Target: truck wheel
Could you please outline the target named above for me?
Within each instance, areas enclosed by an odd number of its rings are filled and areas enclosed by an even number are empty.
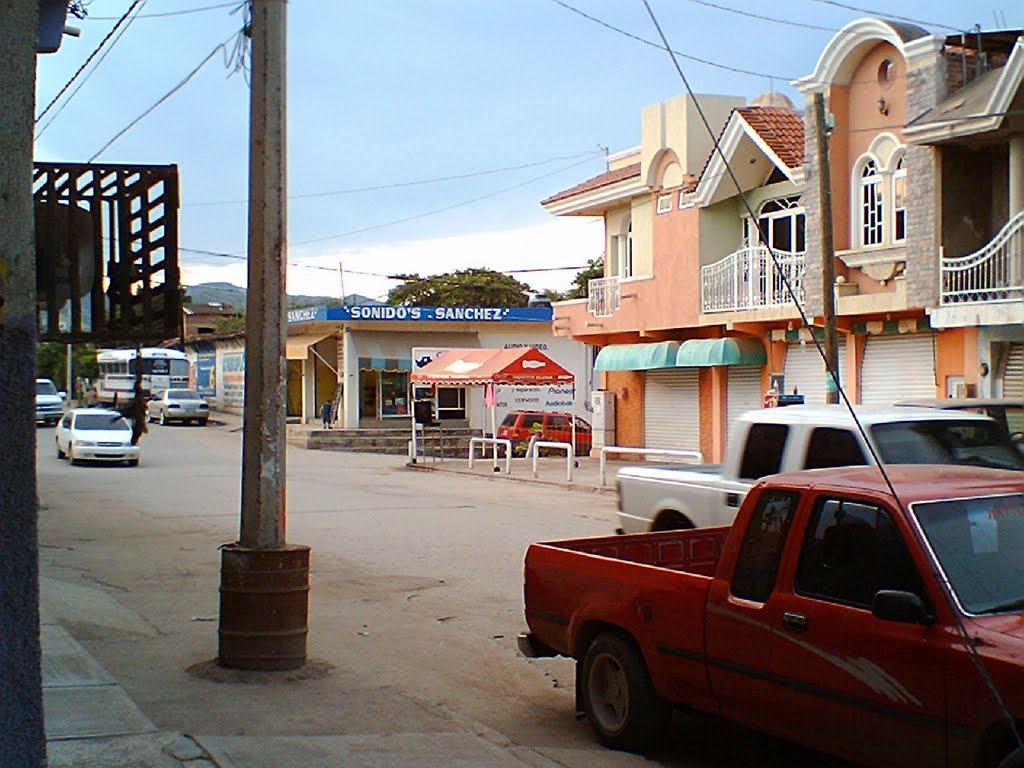
[[[685,516],[678,512],[674,511],[667,511],[660,515],[655,523],[652,527],[652,532],[656,532],[676,530],[694,529],[693,525]]]
[[[591,643],[579,669],[582,679],[581,689],[583,709],[598,739],[607,747],[630,751],[640,751],[648,747],[667,725],[670,713],[669,706],[658,698],[641,655],[631,641],[615,633],[602,633]]]

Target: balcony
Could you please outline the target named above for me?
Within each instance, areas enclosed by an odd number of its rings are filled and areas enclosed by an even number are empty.
[[[619,309],[621,296],[620,291],[620,278],[616,277],[592,279],[588,281],[588,312],[595,317],[610,317]]]
[[[1003,302],[1019,302],[1024,296],[1024,211],[1021,211],[1004,226],[992,241],[974,253],[957,258],[941,258],[941,277],[940,304],[944,307],[968,304]]]
[[[703,313],[725,312],[790,306],[792,299],[783,279],[784,274],[797,298],[802,300],[804,296],[803,286],[806,264],[804,252],[774,251],[779,267],[777,271],[767,247],[757,246],[738,250],[716,263],[701,267],[701,307]]]

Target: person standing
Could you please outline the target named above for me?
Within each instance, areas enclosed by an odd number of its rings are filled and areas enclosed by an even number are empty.
[[[331,419],[332,405],[330,401],[325,401],[322,406],[321,411],[321,416],[324,429],[331,429]]]

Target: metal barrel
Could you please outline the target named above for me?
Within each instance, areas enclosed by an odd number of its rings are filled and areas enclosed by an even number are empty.
[[[221,666],[240,669],[282,670],[299,668],[305,663],[308,628],[309,568],[310,548],[305,546],[290,546],[278,549],[259,550],[230,545],[222,548],[218,661]]]

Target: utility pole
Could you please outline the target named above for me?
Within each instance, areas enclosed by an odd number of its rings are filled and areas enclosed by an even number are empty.
[[[38,0],[10,0],[0,8],[0,174],[0,429],[7,447],[0,477],[0,624],[0,766],[43,766],[47,763],[43,713],[39,605],[38,526],[34,406],[37,333],[33,194],[32,187]]]
[[[839,403],[838,380],[843,373],[839,371],[836,338],[837,332],[835,310],[835,262],[829,150],[829,134],[831,130],[826,124],[824,93],[816,92],[813,96],[816,147],[818,194],[821,223],[822,291],[823,296],[824,346],[826,369],[826,403]]]
[[[286,544],[285,425],[286,391],[286,203],[286,16],[287,0],[251,0],[250,178],[247,304],[240,541],[222,548],[221,593],[218,662],[223,666],[252,669],[293,669],[305,663],[308,614],[309,547]]]

